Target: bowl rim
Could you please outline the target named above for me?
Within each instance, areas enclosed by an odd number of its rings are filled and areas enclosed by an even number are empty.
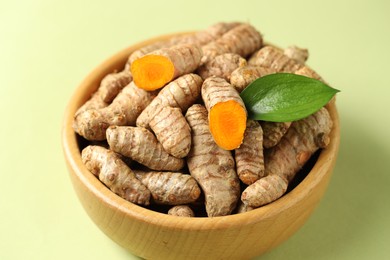
[[[193,32],[180,32],[151,38],[132,45],[118,52],[104,61],[90,72],[75,89],[66,107],[62,127],[62,144],[64,155],[69,167],[71,167],[75,176],[105,205],[115,208],[128,216],[151,225],[162,226],[175,229],[195,230],[224,229],[228,227],[235,227],[245,225],[250,225],[273,217],[281,212],[286,210],[296,203],[304,199],[321,181],[326,175],[329,169],[334,166],[338,152],[340,140],[340,131],[339,118],[334,99],[327,105],[328,110],[333,120],[333,128],[330,135],[331,140],[329,145],[321,151],[316,163],[304,179],[293,189],[274,202],[248,212],[226,216],[185,218],[173,216],[147,209],[127,201],[115,194],[95,177],[92,173],[89,172],[82,162],[76,134],[72,127],[74,115],[78,108],[88,99],[90,94],[97,89],[91,87],[91,82],[101,79],[112,67],[113,63],[124,65],[130,53],[139,48],[148,44],[180,35],[187,34]],[[191,225],[187,225],[190,220]]]

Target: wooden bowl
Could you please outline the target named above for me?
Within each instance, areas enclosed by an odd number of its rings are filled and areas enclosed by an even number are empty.
[[[150,210],[131,203],[114,194],[86,169],[81,160],[79,138],[72,129],[73,117],[76,111],[91,95],[97,88],[102,78],[108,73],[122,69],[130,53],[143,46],[159,40],[166,39],[174,35],[166,35],[136,44],[116,54],[101,64],[88,75],[76,90],[67,107],[64,119],[62,133],[63,148],[72,183],[80,201],[90,217],[105,234],[117,243],[136,255],[148,259],[247,259],[260,255],[278,245],[289,237],[303,225],[319,202],[327,187],[336,161],[340,139],[339,118],[334,102],[328,104],[329,111],[334,121],[330,145],[320,152],[317,160],[305,178],[294,188],[275,202],[249,212],[222,217],[206,218],[186,218],[172,216]]]

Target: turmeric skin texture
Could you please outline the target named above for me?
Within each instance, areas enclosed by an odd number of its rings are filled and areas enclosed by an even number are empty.
[[[119,72],[106,75],[102,80],[100,86],[98,90],[99,93],[102,97],[103,101],[107,103],[111,103],[113,100],[123,88],[129,84],[132,80],[132,76],[129,70],[124,70]]]
[[[210,131],[214,139],[218,146],[226,150],[232,150],[238,148],[241,144],[243,140],[246,127],[247,115],[245,106],[237,91],[224,79],[216,77],[210,77],[204,81],[201,92],[204,103],[209,113],[209,123]]]
[[[231,76],[232,72],[238,68],[246,65],[247,61],[238,54],[230,53],[226,53],[217,56],[199,68],[198,67],[197,73],[204,79],[209,78],[207,77],[215,76],[223,78],[227,81],[229,81]]]
[[[242,194],[241,198],[244,203],[249,207],[256,208],[261,206],[272,202],[279,198],[286,192],[288,185],[288,181],[281,176],[277,175],[267,175],[266,177],[262,178],[246,188]]]
[[[231,73],[230,80],[230,82],[239,93],[240,93],[251,83],[258,78],[271,74],[276,73],[276,70],[269,68],[258,66],[254,66],[249,65],[241,67],[240,67],[235,70]]]
[[[296,47],[290,47],[284,50],[284,54],[281,50],[271,46],[266,46],[261,49],[251,56],[248,62],[251,65],[260,66],[275,70],[275,72],[282,72],[293,73],[313,78],[324,82],[324,80],[313,70],[305,65],[305,61],[307,60],[308,56],[308,52],[304,49],[300,49]]]
[[[168,211],[168,215],[184,217],[194,217],[195,215],[193,211],[189,206],[185,205],[178,205],[173,207]]]
[[[291,122],[275,122],[261,121],[260,123],[262,127],[263,131],[263,147],[267,149],[272,147],[278,144],[281,139],[287,131],[291,124]]]
[[[285,55],[291,59],[292,59],[301,64],[304,65],[307,60],[309,56],[308,50],[306,49],[300,48],[296,46],[289,46],[288,48],[284,49],[284,55]]]
[[[171,82],[164,87],[152,101],[142,112],[139,116],[136,121],[136,125],[145,128],[149,127],[150,120],[165,106],[177,107],[181,109],[183,113],[199,98],[203,81],[199,75],[193,74],[187,74],[182,76]]]
[[[90,145],[82,150],[82,160],[87,169],[93,174],[110,189],[119,196],[131,202],[142,205],[149,205],[150,197],[150,192],[136,177],[132,171],[120,158],[115,152],[99,146],[92,146]]]
[[[322,78],[313,70],[305,65],[305,63],[308,57],[308,51],[294,46],[285,49],[284,52],[272,46],[266,46],[261,49],[252,55],[248,62],[251,65],[264,67],[272,69],[276,72],[284,72],[293,73],[313,78],[324,82]]]
[[[205,197],[205,201],[206,211],[209,217],[229,215],[235,208],[240,195],[240,187],[239,180],[235,171],[235,163],[230,151],[225,150],[216,145],[210,132],[208,125],[207,111],[205,107],[198,104],[196,104],[189,108],[186,114],[186,118],[193,132],[192,138],[192,146],[190,152],[187,157],[187,163],[190,173],[200,185]]]
[[[172,47],[172,46],[180,44],[196,44],[200,46],[203,45],[220,37],[225,33],[235,27],[242,23],[236,22],[226,23],[220,22],[222,23],[217,23],[209,27],[204,30],[191,34],[183,35],[170,38],[172,39],[156,42],[157,43],[150,44],[137,50],[130,55],[128,62],[129,65],[136,60],[150,53],[159,49]]]
[[[282,196],[285,192],[289,183],[312,155],[316,151],[320,148],[324,148],[329,144],[330,140],[329,136],[332,126],[332,122],[329,114],[326,108],[321,108],[319,111],[303,119],[293,122],[285,135],[277,145],[272,148],[265,154],[266,176],[246,188],[241,195],[241,200],[250,207],[258,207],[271,202]]]
[[[275,47],[271,46],[265,46],[251,56],[251,57],[248,61],[249,65],[259,66],[269,68],[274,70],[277,72],[281,72],[294,73],[296,70],[300,69],[303,65],[296,61],[283,54],[283,52]]]
[[[252,120],[248,120],[243,142],[239,148],[235,150],[235,157],[237,173],[241,181],[246,184],[249,185],[253,183],[264,176],[264,167],[263,144],[263,133],[262,129],[260,125],[257,121]]]
[[[106,140],[106,129],[111,125],[135,125],[137,118],[147,105],[152,101],[153,97],[152,93],[146,91],[139,88],[132,82],[124,88],[118,95],[111,104],[106,107],[99,109],[90,109],[75,115],[73,127],[76,132],[88,140]]]
[[[77,115],[87,110],[92,109],[99,109],[108,106],[120,91],[122,89],[131,82],[132,78],[130,71],[123,70],[123,71],[116,73],[112,73],[105,76],[102,80],[98,89],[87,102],[82,105],[77,111],[74,115]]]
[[[99,92],[96,92],[92,94],[91,98],[84,103],[76,112],[74,117],[76,118],[79,114],[81,114],[86,111],[92,109],[100,109],[108,106],[109,104],[105,102]]]
[[[323,82],[325,82],[324,81],[320,75],[315,72],[315,71],[310,68],[306,66],[304,66],[301,68],[294,72],[296,74],[312,78],[319,80]]]
[[[240,22],[221,22],[213,25],[205,29],[194,34],[191,38],[195,38],[192,42],[187,40],[187,43],[192,43],[200,45],[204,45],[219,38],[226,33],[236,27],[243,24]]]
[[[107,130],[106,134],[107,136],[107,140],[111,150],[130,158],[148,167],[149,169],[161,171],[177,171],[184,167],[184,160],[172,156],[165,151],[152,132],[144,128],[127,126],[110,126]]]
[[[150,127],[155,134],[157,139],[162,145],[165,151],[177,158],[184,158],[188,153],[191,147],[191,130],[180,108],[174,108],[169,106],[165,106],[159,113],[154,116],[150,123]]]
[[[183,44],[181,45],[176,45],[169,48],[165,48],[154,51],[134,61],[131,65],[131,71],[135,84],[141,88],[149,91],[158,89],[180,76],[195,71],[198,67],[203,54],[201,49],[198,45],[192,44]]]
[[[203,46],[202,47],[203,55],[201,63],[202,65],[208,62],[217,56],[226,53],[235,53],[239,55],[244,58],[257,50],[262,46],[263,42],[262,36],[260,34],[254,27],[248,24],[242,24],[235,27],[224,34],[219,38]]]
[[[173,205],[178,205],[191,203],[195,201],[199,198],[201,191],[195,179],[188,174],[184,174],[179,172],[163,172],[151,171],[147,172],[139,171],[135,171],[136,177],[150,190],[154,203],[158,204]]]
[[[236,22],[225,23],[221,22],[222,23],[217,23],[209,27],[204,30],[191,34],[183,35],[170,38],[172,39],[157,42],[146,46],[139,49],[132,53],[129,57],[128,63],[129,65],[138,59],[150,53],[159,49],[172,47],[172,46],[180,44],[196,44],[200,46],[215,40],[220,37],[225,33],[235,27],[242,23]]]

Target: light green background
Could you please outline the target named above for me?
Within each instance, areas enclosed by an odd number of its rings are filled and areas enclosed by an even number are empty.
[[[77,0],[59,1],[2,1],[0,3],[0,132],[2,137],[0,155],[0,259],[137,259],[106,237],[90,220],[79,203],[71,185],[62,155],[60,131],[64,110],[71,95],[84,76],[106,58],[129,45],[153,36],[173,32],[202,29],[216,22],[237,20],[250,22],[261,31],[266,40],[282,47],[294,44],[310,49],[309,65],[319,72],[332,86],[341,90],[337,99],[341,120],[342,139],[338,161],[328,190],[321,203],[309,220],[294,236],[277,248],[257,259],[390,259],[390,114],[390,1],[333,1],[244,1],[170,1],[81,1]]]

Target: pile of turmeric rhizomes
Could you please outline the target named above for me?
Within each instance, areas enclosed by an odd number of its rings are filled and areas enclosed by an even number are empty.
[[[169,214],[187,216],[221,216],[248,211],[274,201],[283,195],[294,177],[317,150],[328,145],[332,122],[325,107],[306,118],[292,122],[267,122],[248,119],[246,107],[240,96],[240,92],[256,79],[271,74],[281,72],[293,73],[321,80],[317,73],[305,65],[308,54],[307,50],[294,47],[283,50],[264,44],[262,36],[253,26],[245,23],[218,23],[202,31],[178,36],[148,45],[132,53],[122,71],[112,73],[103,78],[96,92],[76,113],[74,119],[74,130],[84,141],[82,159],[87,169],[111,190],[128,201]]]

